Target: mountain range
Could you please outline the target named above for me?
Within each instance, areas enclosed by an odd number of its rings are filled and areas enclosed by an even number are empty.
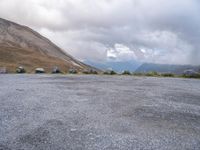
[[[146,63],[143,64],[134,71],[138,73],[145,73],[149,72],[154,71],[161,73],[168,73],[179,74],[183,74],[184,72],[184,71],[188,70],[192,70],[196,72],[199,72],[200,70],[200,66],[184,65],[176,65],[162,64]]]
[[[133,60],[131,61],[111,61],[99,62],[89,61],[85,61],[85,63],[96,67],[102,70],[113,70],[119,73],[123,72],[123,71],[127,70],[131,71],[131,72],[136,70],[141,64],[142,63]]]

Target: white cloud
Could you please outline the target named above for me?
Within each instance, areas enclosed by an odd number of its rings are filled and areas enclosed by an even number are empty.
[[[108,60],[121,61],[129,61],[137,59],[136,54],[135,56],[135,52],[128,47],[122,44],[115,44],[114,48],[111,48],[107,50],[107,56]]]

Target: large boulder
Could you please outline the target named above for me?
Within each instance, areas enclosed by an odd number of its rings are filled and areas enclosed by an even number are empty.
[[[56,66],[56,67],[53,68],[52,73],[55,74],[61,73],[60,69]]]
[[[77,74],[79,72],[77,70],[72,68],[73,69],[69,69],[68,73],[73,74]]]
[[[36,68],[35,71],[35,73],[45,73],[45,70],[42,68]]]
[[[16,69],[16,73],[26,73],[26,70],[21,66],[20,66]]]

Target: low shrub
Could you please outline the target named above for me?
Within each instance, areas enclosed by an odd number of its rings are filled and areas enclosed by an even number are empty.
[[[102,73],[105,75],[110,75],[110,73],[106,71],[107,72]]]
[[[200,73],[195,73],[197,74],[184,74],[180,77],[189,78],[200,78]]]
[[[116,75],[117,73],[116,72],[112,70],[110,73],[110,75]]]
[[[161,75],[161,76],[166,77],[174,77],[175,75],[171,73],[164,73],[162,74]]]
[[[131,72],[129,71],[123,71],[122,75],[131,75]]]
[[[86,74],[97,74],[99,73],[95,70],[91,69],[92,70],[85,70],[81,73]]]
[[[144,76],[146,74],[139,72],[134,72],[133,75],[136,76]]]
[[[153,72],[149,72],[144,75],[148,76],[160,76],[158,75],[160,74],[155,71],[151,71]]]
[[[107,75],[116,75],[117,73],[116,72],[112,70],[113,71],[105,71],[104,74]]]

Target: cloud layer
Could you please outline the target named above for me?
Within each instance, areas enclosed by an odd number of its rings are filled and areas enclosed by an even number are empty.
[[[0,0],[0,17],[20,23],[31,27],[38,31],[49,38],[69,53],[82,60],[103,61],[125,61],[133,59],[140,61],[154,62],[159,63],[188,64],[200,64],[200,44],[199,40],[200,34],[200,2],[197,0],[141,0],[40,0]]]

